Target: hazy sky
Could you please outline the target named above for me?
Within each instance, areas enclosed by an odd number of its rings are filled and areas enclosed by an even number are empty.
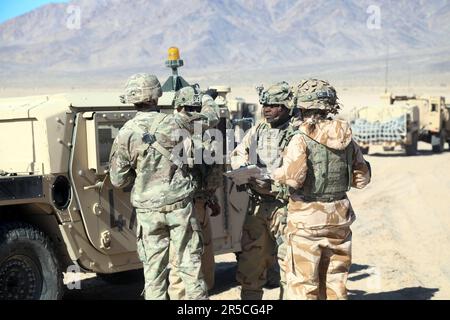
[[[54,1],[48,0],[0,0],[0,23],[30,11],[38,7],[48,3],[68,2],[70,0],[52,0]]]

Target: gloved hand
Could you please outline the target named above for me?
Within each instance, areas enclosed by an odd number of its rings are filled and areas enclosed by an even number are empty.
[[[266,189],[270,190],[271,185],[270,181],[266,180],[259,179],[254,177],[250,177],[252,178],[249,178],[249,184],[258,188],[265,189]]]
[[[253,177],[257,180],[271,180],[271,171],[270,169],[266,167],[267,168],[261,168],[260,170],[260,174]]]
[[[213,216],[218,216],[221,212],[221,208],[217,200],[218,199],[211,199],[206,202],[206,206],[210,208],[211,209],[211,213],[210,216],[215,217]]]

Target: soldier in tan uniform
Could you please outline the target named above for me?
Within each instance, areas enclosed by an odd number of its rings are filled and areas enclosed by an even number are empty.
[[[281,297],[283,296],[284,278],[284,266],[282,262],[284,258],[283,233],[287,211],[286,206],[287,202],[283,195],[270,180],[253,179],[249,184],[247,190],[250,195],[250,207],[245,219],[241,241],[242,251],[238,256],[237,279],[241,286],[241,300],[258,300],[263,298],[263,287],[267,281],[267,271],[275,264],[277,256],[280,262],[280,277]],[[231,154],[231,165],[234,170],[255,163],[258,167],[270,170],[280,166],[282,152],[295,131],[294,115],[295,111],[292,107],[291,100],[293,95],[290,87],[285,81],[272,86],[264,91],[261,87],[260,94],[260,102],[263,108],[265,120],[253,127],[245,136],[242,141]]]
[[[351,187],[364,188],[370,181],[371,176],[369,163],[365,161],[358,145],[353,141],[350,127],[347,122],[339,120],[331,120],[330,116],[338,113],[339,108],[335,89],[327,82],[313,79],[300,82],[294,100],[302,112],[303,122],[298,129],[299,133],[292,138],[283,157],[283,165],[270,174],[274,180],[292,187],[288,210],[286,234],[288,239],[286,264],[287,270],[287,299],[347,299],[346,283],[351,261],[351,248],[352,234],[350,226],[355,219],[355,215],[346,193]]]

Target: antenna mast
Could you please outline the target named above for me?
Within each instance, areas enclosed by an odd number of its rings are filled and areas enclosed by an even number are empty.
[[[387,37],[386,38],[387,43],[386,50],[387,50],[386,54],[385,69],[385,93],[389,92],[388,91],[388,87],[389,71],[389,57],[390,59],[389,52],[389,41]]]

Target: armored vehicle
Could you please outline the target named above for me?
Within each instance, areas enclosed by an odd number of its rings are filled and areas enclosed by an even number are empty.
[[[423,141],[431,144],[433,152],[438,153],[443,151],[445,142],[450,139],[450,127],[449,110],[446,106],[444,97],[439,97],[423,96],[419,97],[413,96],[394,96],[389,94],[382,96],[382,100],[379,106],[357,108],[352,111],[352,117],[351,122],[355,140],[360,144],[364,153],[368,153],[370,145],[382,145],[385,151],[390,151],[399,145],[405,149],[407,155],[413,155],[417,153],[417,145],[418,141]]]
[[[112,187],[108,177],[109,155],[113,141],[122,125],[134,116],[135,112],[132,105],[124,105],[119,100],[120,93],[98,93],[84,94],[66,94],[20,98],[0,99],[0,299],[60,299],[65,289],[63,285],[63,273],[78,270],[103,274],[111,274],[142,268],[136,252],[136,215],[130,203],[130,190],[120,190]],[[222,211],[220,215],[211,218],[216,253],[239,252],[242,225],[248,202],[248,194],[238,191],[224,176],[223,185],[217,192]],[[173,112],[172,104],[176,90],[189,84],[176,71],[183,63],[173,47],[166,65],[174,71],[163,86],[164,93],[159,102],[163,112]],[[218,100],[221,112],[220,130],[233,127],[227,105],[227,90],[218,90]]]
[[[445,143],[450,141],[450,111],[445,102],[445,97],[441,96],[422,96],[416,97],[414,96],[408,99],[403,103],[419,105],[421,119],[420,124],[420,134],[419,138],[420,140],[431,144],[433,152],[438,153],[443,152]],[[397,99],[393,99],[393,104],[398,103]]]

